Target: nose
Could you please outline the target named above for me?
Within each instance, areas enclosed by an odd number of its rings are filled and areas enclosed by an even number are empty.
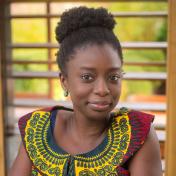
[[[106,80],[102,79],[100,79],[95,82],[94,91],[95,94],[103,97],[104,96],[108,95],[110,92],[110,91],[107,84]]]

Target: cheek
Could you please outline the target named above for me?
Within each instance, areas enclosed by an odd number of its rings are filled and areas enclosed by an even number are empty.
[[[91,92],[91,90],[90,86],[83,85],[77,82],[77,84],[73,83],[71,87],[69,87],[70,92],[70,96],[72,100],[72,101],[76,100],[80,101],[83,100],[83,99],[88,97]]]
[[[120,96],[121,92],[121,81],[120,83],[112,88],[111,91],[114,98],[115,99],[117,99],[118,100]]]

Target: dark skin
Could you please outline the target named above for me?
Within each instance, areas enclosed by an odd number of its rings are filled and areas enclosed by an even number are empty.
[[[121,67],[122,66],[120,58],[118,58],[117,52],[111,47],[108,44],[106,47],[88,46],[84,48],[79,49],[76,54],[74,59],[70,60],[67,65],[67,75],[65,76],[61,74],[60,78],[63,88],[68,90],[72,99],[74,112],[68,115],[70,117],[64,128],[67,132],[63,135],[60,131],[60,136],[57,141],[60,146],[73,155],[80,153],[84,153],[91,150],[97,146],[103,139],[106,133],[109,114],[114,108],[116,105],[120,96],[121,84],[121,80],[119,79]],[[66,141],[70,141],[72,147],[68,148],[69,146]],[[59,129],[56,128],[56,133],[54,134],[59,134]],[[59,118],[57,123],[60,124]],[[63,137],[63,141],[59,140]],[[61,126],[58,124],[58,128]]]
[[[60,80],[63,88],[69,91],[73,106],[73,111],[59,110],[57,116],[54,131],[54,137],[57,144],[67,152],[73,155],[87,152],[92,150],[101,143],[105,136],[107,131],[110,112],[112,111],[118,102],[121,91],[121,72],[122,64],[120,59],[116,50],[108,44],[102,45],[88,45],[83,48],[77,49],[74,55],[66,65],[66,74],[60,74]],[[152,126],[148,136],[148,137],[143,146],[132,159],[129,164],[129,170],[132,176],[162,176],[161,168],[161,164],[159,146],[155,131]],[[21,145],[18,155],[10,172],[9,176],[25,176],[30,175],[31,169],[31,163],[24,149],[23,145]]]

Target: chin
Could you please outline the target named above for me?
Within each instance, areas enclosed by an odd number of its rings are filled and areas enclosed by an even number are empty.
[[[105,111],[93,110],[89,110],[87,113],[88,117],[93,120],[101,120],[99,121],[106,119],[107,117],[108,115],[109,117],[110,112],[111,114],[112,108],[109,109]]]

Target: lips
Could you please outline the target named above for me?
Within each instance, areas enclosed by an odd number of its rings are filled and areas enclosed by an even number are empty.
[[[111,103],[110,103],[106,101],[92,101],[94,102],[89,102],[88,104],[91,109],[98,111],[104,111],[109,110]]]

